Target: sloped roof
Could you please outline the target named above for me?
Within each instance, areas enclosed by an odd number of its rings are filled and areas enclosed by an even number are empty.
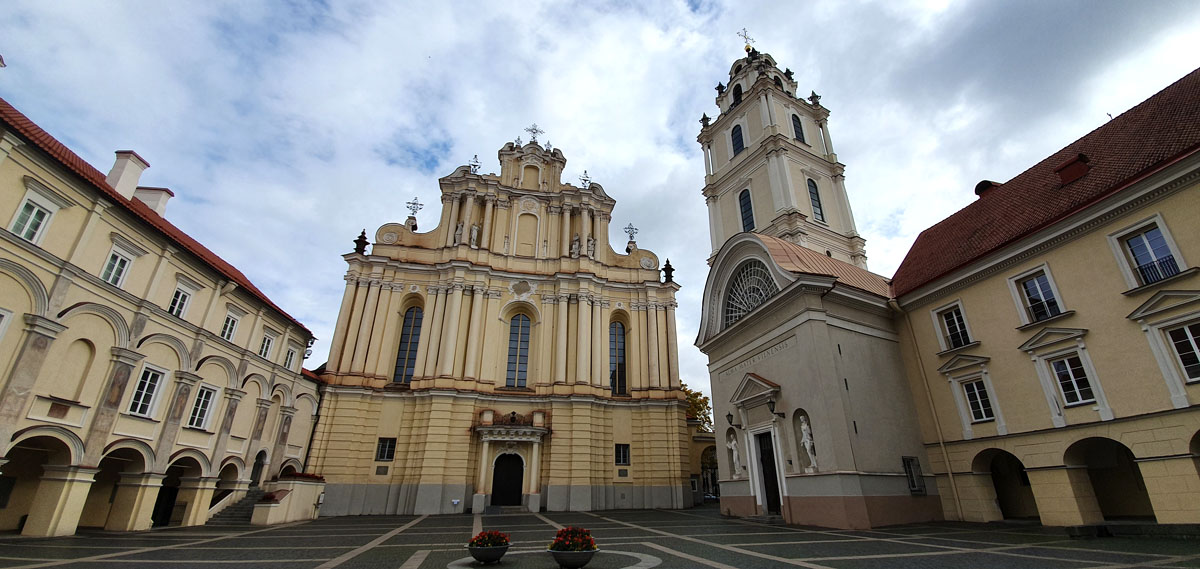
[[[200,260],[225,277],[233,282],[311,335],[311,331],[276,305],[243,274],[237,269],[168,221],[139,200],[127,200],[106,182],[107,177],[33,122],[4,99],[0,97],[0,121],[94,187],[109,200],[141,219],[168,239]]]
[[[1071,215],[1182,157],[1200,150],[1200,72],[1199,68],[1143,102],[1072,143],[1005,183],[985,191],[979,199],[920,234],[892,279],[893,294],[898,297],[912,291],[1020,238]],[[1090,169],[1081,178],[1064,185],[1057,173],[1059,167],[1080,154],[1086,155]]]
[[[889,299],[889,287],[886,278],[845,262],[832,258],[818,252],[782,239],[756,233],[774,262],[782,269],[796,274],[810,274],[834,277],[841,283]]]

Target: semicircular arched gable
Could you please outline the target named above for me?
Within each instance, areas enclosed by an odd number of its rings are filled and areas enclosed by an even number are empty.
[[[186,345],[179,339],[168,334],[160,333],[154,333],[141,338],[137,343],[138,348],[151,343],[159,343],[167,346],[173,350],[176,354],[180,363],[180,369],[188,370],[192,369],[191,355]]]
[[[232,362],[223,356],[215,355],[210,355],[202,358],[195,364],[195,371],[199,372],[204,365],[213,365],[221,367],[226,374],[228,386],[239,389],[245,384],[239,385],[236,380],[237,376],[236,368]]]
[[[46,288],[33,272],[22,266],[8,259],[0,259],[0,271],[12,276],[23,285],[29,295],[32,304],[31,313],[45,317],[49,306],[48,294]]]
[[[94,314],[107,321],[113,328],[114,339],[113,343],[116,347],[129,348],[130,338],[130,330],[128,324],[122,315],[111,307],[99,304],[87,302],[82,302],[71,306],[58,313],[57,317],[60,323],[66,324],[70,317],[79,314]]]
[[[702,318],[697,343],[701,343],[716,335],[724,328],[723,323],[724,301],[729,289],[730,281],[743,264],[751,260],[756,260],[765,266],[779,290],[783,290],[797,278],[781,268],[774,262],[762,241],[754,233],[741,233],[728,240],[713,259],[712,267],[704,288]]]

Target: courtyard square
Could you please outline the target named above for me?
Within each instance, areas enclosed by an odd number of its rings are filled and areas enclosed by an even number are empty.
[[[71,537],[37,538],[10,536],[0,537],[0,568],[123,569],[244,569],[265,567],[317,569],[432,569],[475,567],[463,545],[482,529],[509,532],[513,545],[497,568],[552,569],[556,566],[544,551],[557,529],[572,524],[590,529],[601,550],[587,567],[591,569],[637,568],[642,569],[797,567],[843,569],[906,568],[1035,568],[1200,567],[1200,542],[1184,540],[1111,538],[1092,540],[1069,540],[1061,529],[1019,524],[926,523],[856,531],[771,525],[722,517],[714,506],[685,510],[638,510],[533,514],[339,517],[277,526],[184,527],[131,533],[83,532]]]

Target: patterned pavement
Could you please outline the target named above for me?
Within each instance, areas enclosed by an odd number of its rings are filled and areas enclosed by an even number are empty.
[[[587,569],[765,568],[862,569],[1122,568],[1127,567],[1200,568],[1200,541],[1143,538],[1068,540],[1061,530],[1028,525],[945,523],[898,526],[869,531],[845,531],[776,526],[722,518],[714,506],[681,511],[655,510],[554,513],[483,516],[381,516],[333,518],[266,528],[257,526],[173,528],[126,534],[81,531],[78,536],[59,538],[29,538],[0,534],[0,568],[127,569],[247,569],[270,568],[337,569],[432,569],[473,567],[463,545],[482,528],[509,532],[514,544],[498,567],[514,569],[554,569],[555,565],[544,550],[559,526],[575,525],[589,528],[601,549]]]

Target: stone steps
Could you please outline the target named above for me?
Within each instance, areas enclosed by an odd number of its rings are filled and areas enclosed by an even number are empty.
[[[252,489],[239,501],[229,506],[209,519],[206,525],[220,526],[239,525],[249,525],[253,514],[254,506],[263,495],[265,493],[260,489]]]

